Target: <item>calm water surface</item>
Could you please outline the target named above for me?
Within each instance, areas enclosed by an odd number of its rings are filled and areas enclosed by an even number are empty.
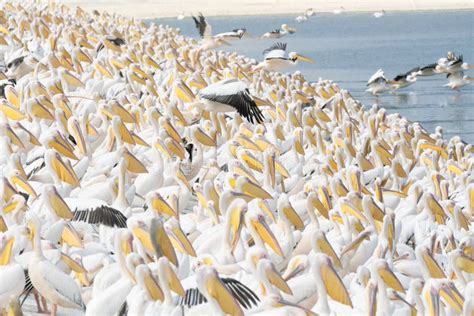
[[[367,79],[379,68],[383,68],[387,77],[391,78],[416,66],[427,65],[446,55],[449,50],[463,54],[465,62],[474,63],[474,11],[443,12],[388,13],[378,20],[369,13],[319,14],[302,23],[294,22],[296,15],[274,16],[209,17],[208,22],[212,25],[214,34],[245,26],[250,34],[257,37],[286,23],[297,28],[297,33],[279,39],[288,43],[287,50],[297,52],[316,60],[316,64],[301,64],[297,66],[310,81],[320,78],[335,80],[369,108],[374,103],[378,103],[390,112],[398,112],[411,120],[418,121],[431,132],[438,125],[443,127],[447,138],[458,134],[467,142],[474,143],[474,84],[463,88],[459,93],[442,86],[448,82],[444,75],[419,78],[416,84],[392,94],[386,95],[377,98],[365,92]],[[233,47],[227,47],[223,50],[234,51],[261,60],[263,50],[278,40],[270,39],[263,40],[251,39],[234,42]],[[199,38],[191,17],[179,21],[175,19],[159,19],[158,22],[181,28],[183,35]],[[474,70],[467,74],[474,78]]]

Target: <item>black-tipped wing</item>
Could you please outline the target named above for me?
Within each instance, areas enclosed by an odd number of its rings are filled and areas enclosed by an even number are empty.
[[[124,214],[117,210],[111,207],[104,205],[93,209],[77,210],[74,213],[74,217],[73,221],[81,221],[86,222],[90,224],[100,224],[111,227],[118,227],[125,228],[127,219]]]
[[[208,100],[228,105],[236,109],[239,114],[244,117],[253,124],[255,119],[256,123],[262,123],[264,119],[263,115],[261,111],[257,106],[255,102],[250,95],[249,90],[245,88],[245,90],[238,92],[234,94],[227,95],[211,94],[201,94],[201,97]]]
[[[437,65],[437,63],[433,63],[431,64],[430,64],[420,68],[421,71],[423,71],[431,69],[435,69]]]
[[[286,51],[286,47],[287,45],[288,44],[279,42],[272,45],[272,46],[268,48],[263,51],[263,55],[267,55],[268,54],[272,51],[279,50]]]
[[[204,17],[201,12],[198,17],[192,16],[193,19],[195,23],[195,25],[198,30],[201,37],[204,37],[204,35],[206,28],[207,25],[205,17]]]
[[[250,289],[246,286],[240,282],[234,279],[228,278],[222,278],[221,280],[232,295],[236,299],[240,305],[246,309],[250,309],[253,306],[257,306],[259,301],[260,301],[257,295]],[[178,305],[190,307],[202,304],[207,302],[207,299],[199,292],[198,288],[194,288],[185,290],[185,296],[178,299]]]
[[[448,63],[448,67],[449,67],[462,64],[463,62],[463,55],[458,55],[460,56],[456,56],[453,60]]]

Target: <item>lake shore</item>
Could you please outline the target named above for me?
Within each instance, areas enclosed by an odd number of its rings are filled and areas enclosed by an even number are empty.
[[[383,10],[388,11],[414,11],[437,10],[474,10],[474,0],[456,0],[452,1],[438,0],[402,0],[398,1],[384,0],[365,0],[361,1],[347,0],[332,1],[328,0],[320,0],[316,1],[300,0],[287,1],[279,0],[234,0],[220,1],[214,0],[203,2],[184,0],[169,1],[159,0],[145,0],[140,2],[123,0],[116,1],[106,0],[88,1],[72,0],[62,0],[56,2],[66,4],[73,7],[78,5],[87,11],[96,10],[117,13],[125,16],[145,19],[175,17],[181,14],[188,15],[192,13],[202,12],[206,16],[264,15],[293,14],[303,13],[307,8],[312,8],[318,13],[333,12],[338,9],[342,12],[371,12]]]

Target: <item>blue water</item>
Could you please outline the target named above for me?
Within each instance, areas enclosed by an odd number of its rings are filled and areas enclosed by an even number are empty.
[[[276,16],[209,17],[208,21],[212,26],[214,34],[245,26],[250,34],[257,37],[286,23],[297,28],[297,32],[279,40],[288,43],[287,50],[297,52],[314,59],[316,64],[299,64],[298,69],[311,81],[321,78],[334,80],[343,88],[347,89],[368,108],[376,102],[391,112],[399,112],[410,120],[418,121],[431,132],[438,125],[443,127],[447,138],[458,134],[467,142],[474,143],[474,84],[463,88],[459,93],[442,86],[448,81],[443,75],[431,77],[418,78],[418,82],[393,94],[384,95],[378,98],[364,92],[368,78],[379,68],[384,69],[386,76],[391,78],[416,66],[427,65],[446,55],[449,50],[463,54],[465,62],[474,63],[474,11],[450,11],[448,12],[412,12],[388,13],[380,19],[374,18],[371,13],[317,14],[301,24],[294,21],[296,15]],[[233,47],[226,47],[222,50],[235,51],[259,60],[263,58],[262,51],[278,40],[244,39],[233,43]],[[183,35],[199,38],[191,17],[179,21],[175,19],[158,19],[157,22],[181,28]],[[468,75],[474,77],[472,69]]]

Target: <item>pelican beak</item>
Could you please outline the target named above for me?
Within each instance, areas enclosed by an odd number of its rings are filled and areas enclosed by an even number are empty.
[[[179,168],[176,174],[177,178],[187,187],[189,191],[192,191],[192,188],[184,174],[181,170],[180,168]]]
[[[274,153],[270,153],[267,157],[267,161],[268,169],[269,174],[272,188],[275,188],[276,184],[276,170],[275,159],[275,155]]]
[[[132,145],[135,145],[135,142],[131,133],[127,128],[126,126],[120,117],[117,115],[116,117],[112,117],[118,119],[116,120],[118,128],[118,135],[115,136],[118,137],[119,137],[125,142]]]
[[[329,257],[325,257],[328,259],[321,265],[321,276],[327,292],[331,298],[337,301],[342,304],[349,305],[347,306],[353,307],[351,299],[347,290],[344,284],[339,276],[335,270]]]
[[[20,109],[20,99],[16,90],[15,87],[11,86],[12,85],[7,85],[5,88],[4,92],[5,96],[8,101],[9,102],[18,109]]]
[[[162,119],[163,123],[162,125],[166,131],[176,143],[181,144],[182,140],[178,132],[177,131],[168,119]]]
[[[154,277],[151,274],[149,268],[145,265],[141,265],[137,267],[137,270],[143,270],[144,274],[143,280],[144,282],[145,289],[151,299],[151,300],[155,301],[160,300],[158,301],[163,301],[164,297],[163,291],[156,281]]]
[[[129,111],[125,109],[122,105],[117,102],[113,102],[111,106],[111,108],[114,114],[119,116],[125,124],[126,123],[135,123],[134,117],[131,115]]]
[[[295,210],[291,205],[290,205],[283,207],[282,212],[283,210],[283,213],[288,219],[296,228],[297,229],[302,231],[304,228],[304,224],[302,220]]]
[[[432,278],[446,278],[446,277],[443,271],[439,265],[433,257],[429,252],[425,252],[422,256],[423,260],[424,260],[427,267]]]
[[[368,240],[370,233],[371,232],[365,231],[361,233],[352,241],[352,242],[345,247],[344,248],[341,253],[341,256],[350,251],[354,249],[357,249],[361,243],[365,240]]]
[[[379,275],[387,286],[397,291],[405,293],[405,288],[404,290],[403,286],[399,280],[393,272],[388,266],[387,264],[384,264],[383,267],[379,267],[377,270]]]
[[[168,263],[167,265],[164,265],[165,275],[167,276],[169,285],[171,290],[180,296],[183,297],[185,296],[185,291],[178,277],[175,272]]]
[[[234,251],[236,247],[240,237],[240,233],[243,225],[243,221],[244,215],[246,211],[246,207],[235,207],[234,209],[230,210],[231,214],[230,223],[232,229],[231,234],[231,238],[230,243],[232,252]]]
[[[341,268],[342,266],[340,260],[323,232],[319,232],[317,233],[316,234],[316,245],[320,250],[321,251],[330,257],[335,265]]]
[[[285,281],[287,281],[291,279],[297,275],[305,270],[305,265],[301,262],[300,258],[296,258],[296,261],[293,263],[289,264],[287,268],[283,274],[282,277]]]
[[[265,221],[263,216],[258,216],[258,218],[254,219],[253,219],[251,223],[261,238],[273,251],[279,255],[279,256],[284,257],[283,251],[282,250],[276,238],[271,230]]]
[[[31,196],[35,199],[38,197],[35,191],[32,186],[28,183],[28,181],[18,174],[11,177],[11,179],[10,179],[13,184],[20,187],[21,188]]]
[[[351,204],[347,203],[342,203],[341,206],[341,211],[347,214],[351,215],[355,217],[363,222],[367,223],[368,221],[366,217],[364,215],[361,210],[357,209],[356,207]]]
[[[12,201],[12,198],[10,198],[10,199],[3,207],[3,213],[6,214],[10,213],[11,212],[17,207],[18,203],[19,202]]]
[[[69,127],[69,131],[76,141],[79,149],[82,154],[85,155],[87,154],[87,150],[86,143],[85,139],[77,121],[78,120],[70,120],[68,123]]]
[[[178,143],[171,138],[167,138],[165,141],[165,144],[169,152],[172,153],[178,157],[183,160],[185,159],[185,150],[181,144],[179,143]]]
[[[78,160],[77,156],[74,154],[73,150],[68,143],[61,138],[55,136],[50,142],[49,140],[48,146],[55,149],[55,150],[61,154],[66,157],[74,160]]]
[[[61,180],[73,186],[74,187],[79,187],[80,185],[78,178],[73,169],[62,160],[58,153],[55,152],[52,158],[51,159],[51,164],[53,169]]]
[[[182,82],[177,83],[175,87],[175,93],[178,99],[185,103],[189,103],[194,101],[195,100],[195,96],[191,90],[185,83],[181,81]]]
[[[216,142],[199,127],[196,128],[195,135],[196,139],[202,144],[206,146],[212,147],[216,147]]]
[[[41,119],[50,120],[54,120],[54,116],[53,115],[45,106],[40,103],[35,99],[27,101],[31,104],[30,110],[31,108],[31,114]]]
[[[5,266],[9,264],[12,253],[12,249],[14,242],[14,237],[8,239],[5,245],[1,251],[0,254],[0,266]]]
[[[163,255],[176,266],[178,265],[178,260],[174,249],[173,244],[163,227],[163,223],[159,220],[157,218],[153,218],[151,224],[150,232],[150,236],[151,242],[157,256],[158,257]]]
[[[290,177],[289,173],[286,169],[280,162],[276,161],[275,166],[276,171],[284,178],[288,178]]]
[[[0,106],[1,111],[10,119],[15,121],[19,121],[25,118],[25,115],[18,109],[10,105],[9,103],[3,102]]]
[[[265,200],[266,199],[272,199],[272,196],[260,186],[246,178],[242,178],[245,179],[244,182],[241,187],[243,193],[251,196]]]
[[[73,259],[68,255],[62,252],[61,253],[61,260],[72,270],[77,273],[85,273],[87,272],[83,266],[79,263]]]
[[[105,78],[112,79],[113,79],[113,75],[112,74],[99,59],[94,62],[94,66],[97,71],[102,74]]]
[[[229,315],[244,315],[240,307],[232,295],[215,273],[213,273],[206,281],[205,285],[208,292],[211,297],[218,303],[224,314]]]
[[[439,293],[436,289],[432,288],[429,289],[429,290],[425,292],[424,296],[425,298],[425,302],[427,303],[429,311],[429,315],[440,315],[440,298]]]
[[[453,284],[443,284],[439,292],[440,296],[454,309],[455,309],[457,313],[461,314],[463,310],[464,303],[464,299],[462,295]]]
[[[265,271],[265,273],[270,283],[277,287],[278,288],[283,292],[289,295],[293,295],[293,293],[287,283],[282,277],[275,269],[273,265],[270,266],[272,267],[267,267]]]
[[[159,214],[163,214],[177,218],[178,218],[178,214],[163,198],[158,192],[153,192],[148,202],[149,207]]]
[[[127,170],[133,173],[146,173],[148,172],[146,168],[140,160],[127,150],[125,150],[124,156],[125,160],[127,163]]]
[[[241,160],[245,162],[250,168],[259,172],[262,172],[263,170],[263,164],[253,155],[249,152],[244,152],[244,153],[240,155]]]
[[[62,75],[62,77],[67,83],[69,85],[76,88],[85,86],[83,82],[78,78],[70,72],[67,70],[63,70]]]
[[[265,200],[259,199],[258,204],[259,208],[266,214],[269,216],[273,223],[276,223],[276,219],[274,213],[271,209],[268,204]]]
[[[154,250],[149,232],[147,231],[142,227],[136,227],[132,229],[132,233],[142,244],[145,248],[147,250],[151,252],[155,251]],[[124,242],[123,247],[128,247],[128,243]],[[127,251],[130,249],[125,248]],[[131,246],[130,248],[131,251]]]
[[[82,241],[77,231],[70,224],[66,224],[68,225],[65,225],[62,233],[62,237],[61,237],[64,243],[68,244],[69,246],[74,247],[82,248]]]
[[[277,302],[271,306],[273,306],[277,308],[288,307],[293,307],[301,311],[303,311],[305,316],[315,316],[319,315],[315,313],[310,310],[299,305],[288,301],[280,297],[279,296],[278,302]]]
[[[298,54],[296,54],[297,59],[308,63],[313,63],[316,62],[312,59],[308,57]]]
[[[181,252],[189,255],[190,256],[195,257],[197,256],[195,251],[191,243],[184,233],[178,223],[170,229],[171,233],[171,241],[172,243],[175,247],[177,249]]]
[[[8,229],[8,228],[3,218],[4,217],[0,215],[0,232],[2,232],[2,233],[7,231]]]

